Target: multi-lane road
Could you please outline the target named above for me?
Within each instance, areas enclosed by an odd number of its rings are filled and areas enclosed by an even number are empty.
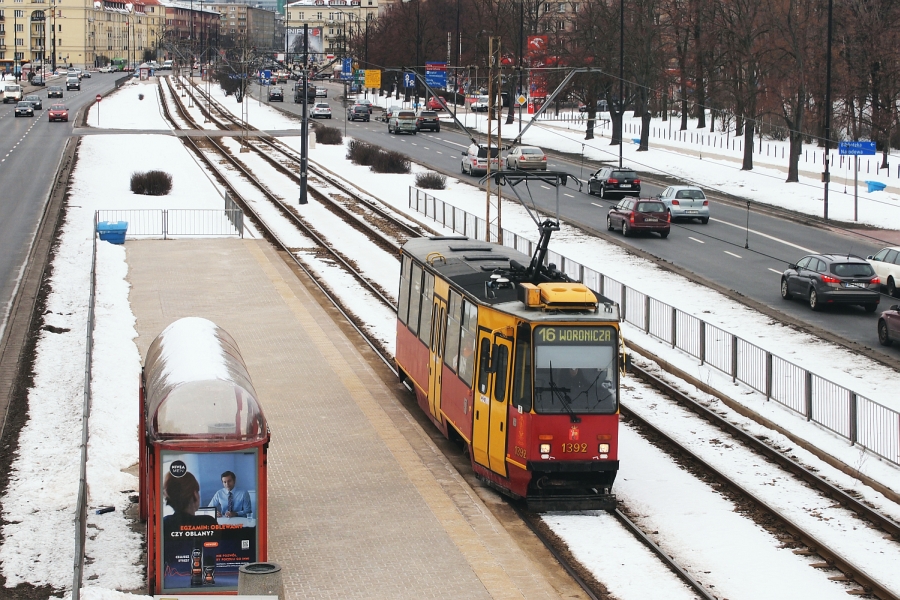
[[[36,94],[42,98],[43,110],[35,111],[34,118],[14,116],[15,104],[0,104],[0,216],[0,243],[2,247],[0,254],[0,339],[5,329],[12,300],[16,291],[61,158],[64,147],[72,135],[77,111],[86,104],[94,100],[95,96],[109,91],[114,85],[117,74],[94,74],[91,78],[82,80],[81,91],[65,91],[62,101],[70,109],[70,121],[49,123],[46,115],[49,105],[60,102],[58,98],[47,99],[47,87],[27,89],[27,95]],[[65,76],[50,78],[48,85],[59,85],[65,88]]]
[[[864,257],[888,245],[900,245],[900,234],[895,231],[851,229],[755,205],[748,211],[746,203],[732,198],[719,198],[712,194],[710,224],[683,222],[673,224],[673,233],[665,240],[653,235],[625,238],[619,233],[606,234],[606,215],[611,202],[578,191],[577,187],[570,186],[560,194],[560,215],[564,220],[647,253],[681,270],[689,271],[700,279],[734,291],[746,298],[779,311],[790,318],[813,326],[815,331],[823,332],[870,347],[894,365],[900,358],[900,348],[883,348],[878,345],[876,323],[880,311],[900,301],[883,295],[879,311],[870,315],[857,306],[831,308],[816,314],[802,301],[783,301],[780,296],[780,275],[787,265],[810,253],[849,253]],[[339,98],[343,88],[339,84],[325,83],[333,115],[332,124],[355,138],[407,154],[425,166],[466,179],[477,185],[477,178],[460,174],[461,153],[471,143],[464,133],[446,126],[440,133],[421,132],[415,136],[388,134],[386,124],[373,119],[379,115],[377,108],[370,122],[344,122],[345,111]],[[600,163],[582,164],[581,158],[556,155],[550,158],[548,168],[586,179]],[[549,186],[531,185],[531,192],[538,207],[551,213],[555,211],[556,193]],[[655,195],[661,191],[662,178],[650,176],[651,183],[644,174],[641,195]],[[291,102],[291,85],[285,86],[288,101],[276,106],[297,114],[301,106]],[[666,290],[646,290],[665,301]]]

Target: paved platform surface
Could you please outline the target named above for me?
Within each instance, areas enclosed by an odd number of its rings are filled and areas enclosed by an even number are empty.
[[[396,399],[388,384],[358,347],[359,340],[349,339],[267,242],[258,240],[129,240],[125,245],[129,269],[130,295],[142,358],[153,339],[171,322],[186,315],[208,318],[229,332],[238,342],[271,428],[272,438],[268,456],[269,494],[269,560],[281,564],[287,598],[416,598],[476,599],[481,598],[560,598],[560,594],[544,576]]]

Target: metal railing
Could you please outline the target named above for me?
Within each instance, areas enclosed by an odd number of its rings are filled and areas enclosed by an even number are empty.
[[[230,237],[234,236],[243,237],[243,212],[226,197],[226,209],[145,209],[97,210],[97,222],[111,222],[124,221],[128,223],[126,236],[130,238],[162,238],[214,236]]]
[[[549,251],[547,261],[602,295],[618,303],[624,321],[642,329],[646,333],[718,370],[804,417],[893,463],[900,464],[900,413],[805,369],[748,341],[559,254]],[[409,206],[455,232],[476,239],[485,239],[485,220],[447,203],[411,185],[409,191]],[[500,238],[503,244],[533,256],[534,242],[504,229]]]

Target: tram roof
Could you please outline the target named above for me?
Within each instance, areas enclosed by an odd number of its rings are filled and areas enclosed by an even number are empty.
[[[442,236],[409,239],[403,247],[403,251],[430,268],[481,303],[492,305],[501,310],[529,320],[541,319],[543,315],[548,319],[559,320],[561,314],[554,312],[539,316],[535,310],[524,305],[519,299],[515,287],[496,289],[488,297],[486,285],[495,269],[510,269],[510,261],[514,261],[527,268],[532,258],[513,248],[459,236]],[[611,305],[611,313],[601,306],[600,313],[609,320],[619,320],[618,305],[594,292],[602,305]],[[596,312],[567,311],[566,318],[596,320]]]

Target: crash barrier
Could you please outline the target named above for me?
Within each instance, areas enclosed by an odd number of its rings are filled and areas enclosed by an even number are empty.
[[[667,304],[551,250],[545,260],[600,294],[618,302],[623,319],[657,339],[694,357],[731,377],[733,381],[743,383],[796,413],[895,464],[900,464],[900,413],[818,375],[697,317]],[[485,239],[485,220],[441,200],[411,185],[409,189],[409,206],[454,232],[476,239]],[[503,245],[514,248],[530,256],[534,254],[535,242],[505,229],[500,231],[492,230],[492,239],[500,239]]]
[[[225,237],[243,237],[243,211],[235,207],[222,209],[147,209],[101,210],[96,211],[95,222],[128,222],[127,234],[128,238],[162,238],[214,236]]]

